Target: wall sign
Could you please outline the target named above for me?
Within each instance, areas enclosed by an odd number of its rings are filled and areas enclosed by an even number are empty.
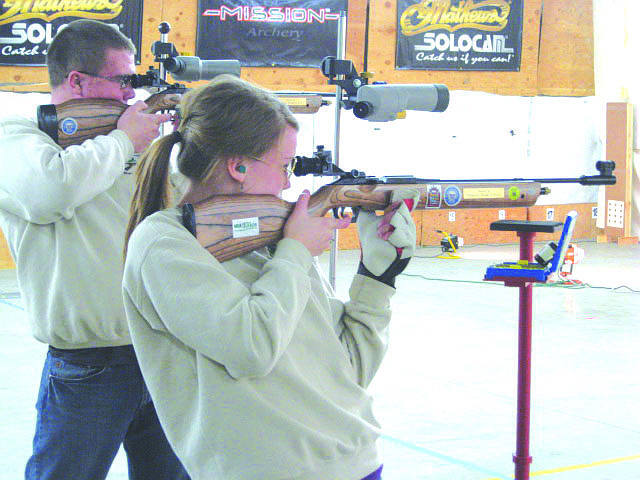
[[[93,1],[23,0],[4,1],[0,9],[0,65],[41,66],[46,65],[46,54],[48,47],[58,30],[73,20],[84,18],[98,20],[116,27],[133,42],[137,50],[135,58],[136,63],[140,63],[140,51],[142,31],[142,20],[143,0],[97,0]]]
[[[522,45],[523,0],[427,0],[417,3],[413,0],[397,0],[398,12],[396,63],[396,69],[503,71],[519,71]]]
[[[235,59],[240,61],[243,67],[319,67],[323,58],[330,55],[336,56],[340,11],[347,11],[347,0],[312,0],[302,1],[282,0],[266,0],[259,2],[248,0],[199,0],[199,9],[196,48],[196,55],[202,59]]]

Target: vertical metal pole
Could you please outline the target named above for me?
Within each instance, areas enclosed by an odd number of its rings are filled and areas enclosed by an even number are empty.
[[[159,71],[160,77],[163,81],[166,80],[166,71],[164,65],[165,64],[161,61],[159,64]],[[164,43],[168,43],[168,30],[166,33],[164,32],[161,33],[161,42]],[[159,56],[163,60],[167,58],[167,54],[163,54]]]
[[[530,476],[530,465],[532,461],[529,450],[530,442],[530,414],[531,380],[532,322],[532,282],[527,282],[520,285],[519,290],[519,322],[518,345],[518,376],[516,451],[512,458],[515,464],[515,480],[528,480]],[[517,232],[520,239],[520,259],[531,262],[533,258],[533,244],[534,232]]]
[[[162,22],[158,27],[160,34],[161,42],[165,44],[168,43],[169,36],[168,33],[171,28],[170,24],[167,22]],[[166,81],[167,74],[164,65],[163,61],[159,61],[159,74],[162,81]],[[165,124],[160,124],[160,137],[164,136],[165,132]],[[163,60],[169,57],[167,56],[169,55],[163,54],[159,57]]]
[[[335,119],[334,142],[333,153],[334,163],[339,166],[340,125],[341,105],[343,93],[342,87],[338,85],[336,88]],[[346,53],[346,30],[347,24],[345,11],[341,11],[338,27],[337,46],[336,58],[344,61]],[[335,229],[330,247],[329,276],[329,283],[335,291],[336,283],[336,271],[338,243],[338,231]]]

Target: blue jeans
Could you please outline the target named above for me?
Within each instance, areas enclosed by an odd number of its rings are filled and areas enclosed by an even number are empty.
[[[122,443],[127,454],[129,478],[133,480],[181,480],[189,477],[167,441],[145,385],[131,346],[73,350],[58,350],[51,347],[46,358],[36,407],[38,413],[32,455],[27,464],[25,476],[27,480],[71,479],[78,480],[97,480],[105,478]]]

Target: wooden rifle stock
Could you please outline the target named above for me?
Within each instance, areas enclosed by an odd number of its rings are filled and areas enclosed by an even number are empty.
[[[78,145],[88,139],[101,135],[105,135],[116,128],[118,120],[128,105],[116,100],[106,99],[73,99],[58,105],[40,105],[37,109],[37,118],[39,128],[50,136],[58,144],[63,148],[73,145]],[[180,94],[157,93],[144,100],[148,107],[143,112],[154,113],[165,110],[174,110],[180,100]]]
[[[58,105],[41,105],[37,107],[37,118],[39,128],[50,136],[58,144],[63,148],[73,145],[78,145],[88,139],[101,135],[105,135],[116,128],[118,120],[128,105],[116,100],[104,99],[73,99]],[[287,104],[293,113],[315,113],[323,105],[327,104],[320,95],[281,94],[277,95],[283,102]],[[155,113],[161,111],[175,110],[181,98],[179,93],[158,92],[152,95],[145,100],[148,106],[144,113]]]
[[[393,183],[324,185],[310,197],[308,210],[310,215],[320,217],[330,211],[348,207],[369,210],[382,210],[389,205],[393,190],[407,188],[419,191],[420,197],[415,209],[443,208],[448,209],[491,207],[495,208],[524,207],[533,205],[544,191],[540,183],[533,181],[514,182],[458,183],[415,179],[418,183]],[[186,223],[191,224],[198,242],[221,262],[232,259],[278,241],[283,237],[283,227],[295,204],[270,195],[216,195],[194,205],[193,216]]]

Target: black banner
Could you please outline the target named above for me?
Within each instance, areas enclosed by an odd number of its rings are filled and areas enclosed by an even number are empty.
[[[50,0],[14,0],[10,2],[4,1],[0,9],[0,65],[39,66],[46,65],[46,52],[51,41],[59,29],[74,20],[81,18],[95,19],[119,28],[122,33],[132,40],[137,50],[135,60],[139,65],[141,56],[142,18],[143,0],[93,0],[84,2],[80,1]]]
[[[523,0],[425,0],[419,3],[409,0],[398,0],[397,4],[398,12],[396,63],[396,69],[453,70],[497,71],[519,71],[520,67],[522,44]]]
[[[347,10],[347,0],[309,0],[305,1],[277,0],[266,0],[259,2],[248,0],[199,0],[196,56],[208,60],[231,59],[239,60],[244,67],[319,67],[323,58],[330,55],[335,56],[337,51],[337,41],[340,13]]]

